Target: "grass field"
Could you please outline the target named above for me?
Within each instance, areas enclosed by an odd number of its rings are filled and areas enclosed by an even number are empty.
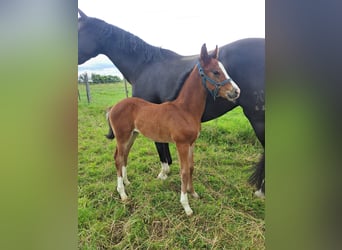
[[[254,188],[248,185],[247,180],[250,174],[249,170],[260,158],[262,149],[241,109],[237,108],[216,120],[202,124],[201,134],[196,143],[194,158],[195,162],[194,181],[195,189],[201,198],[197,200],[189,196],[189,202],[194,212],[191,217],[187,217],[180,203],[180,184],[179,167],[175,145],[170,145],[173,162],[168,179],[162,181],[156,178],[160,170],[159,158],[153,142],[139,135],[129,155],[128,168],[128,178],[132,184],[125,188],[129,198],[124,204],[116,191],[116,171],[113,159],[115,142],[105,138],[108,129],[105,117],[105,109],[125,97],[124,84],[91,85],[92,102],[88,105],[84,85],[79,86],[81,97],[78,107],[78,219],[79,249],[258,249],[265,249],[265,201],[253,196]]]

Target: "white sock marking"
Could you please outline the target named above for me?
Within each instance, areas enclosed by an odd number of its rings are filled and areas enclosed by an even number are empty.
[[[185,193],[181,192],[181,196],[180,201],[187,215],[189,216],[193,214],[193,210],[190,208],[188,200],[187,193]]]
[[[260,189],[256,191],[255,192],[254,194],[258,197],[260,198],[264,198],[265,196],[263,192],[262,193],[262,189]]]
[[[122,169],[123,181],[125,185],[129,185],[131,183],[128,181],[127,174],[127,170],[125,166],[123,166]]]
[[[163,163],[162,161],[161,166],[162,166],[161,171],[158,175],[158,178],[163,180],[167,179],[168,176],[166,175],[170,172],[170,168],[168,164],[169,163]]]
[[[123,201],[127,199],[127,195],[126,195],[124,186],[123,182],[123,178],[122,177],[118,177],[117,180],[117,190],[122,200]]]

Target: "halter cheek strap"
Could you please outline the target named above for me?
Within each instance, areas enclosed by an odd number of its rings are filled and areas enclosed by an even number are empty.
[[[217,82],[211,78],[207,76],[204,72],[204,71],[199,62],[198,61],[197,65],[199,73],[202,79],[202,83],[203,85],[213,97],[214,101],[219,95],[218,94],[220,88],[225,85],[231,81],[231,79],[229,78],[221,82]],[[209,89],[206,84],[206,80],[207,81],[216,88],[212,89],[214,90]]]

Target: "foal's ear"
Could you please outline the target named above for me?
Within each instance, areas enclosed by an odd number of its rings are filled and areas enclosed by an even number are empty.
[[[216,47],[214,51],[212,52],[212,56],[214,59],[218,59],[219,55],[219,49],[217,45],[216,46]]]
[[[202,46],[201,50],[200,59],[204,65],[208,64],[210,60],[210,58],[208,54],[207,47],[206,49],[206,45],[205,42]]]

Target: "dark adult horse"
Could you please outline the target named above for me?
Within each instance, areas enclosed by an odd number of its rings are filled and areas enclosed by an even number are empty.
[[[142,98],[153,103],[162,103],[176,98],[186,78],[196,63],[198,56],[182,56],[169,50],[152,46],[130,33],[96,18],[89,17],[79,10],[80,17],[78,21],[78,64],[82,64],[91,58],[101,54],[106,55],[115,65],[127,80],[132,84],[133,96]],[[227,45],[220,47],[220,60],[228,73],[241,89],[240,98],[234,103],[219,98],[215,100],[210,96],[207,97],[205,110],[202,117],[202,122],[208,121],[218,117],[238,106],[242,107],[244,113],[250,122],[261,144],[265,148],[265,125],[264,86],[265,44],[264,39],[258,38],[249,38],[236,41]],[[249,180],[252,185],[256,185],[257,189],[256,195],[261,196],[265,193],[265,160],[264,152],[261,161],[256,165],[255,170]],[[168,145],[164,143],[156,143],[157,148],[162,166],[162,172],[167,171],[172,161]],[[163,85],[158,84],[160,79],[163,79]]]

